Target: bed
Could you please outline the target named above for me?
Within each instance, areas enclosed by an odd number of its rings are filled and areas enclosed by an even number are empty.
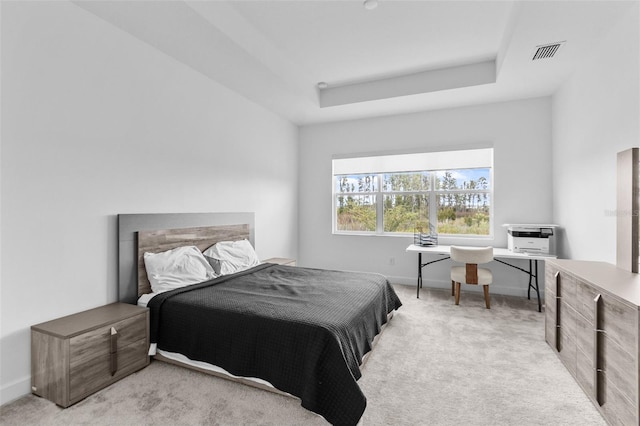
[[[392,312],[401,306],[401,302],[386,279],[382,275],[306,268],[262,263],[242,271],[220,276],[195,284],[157,294],[147,302],[151,315],[151,340],[161,352],[156,358],[210,372],[217,371],[241,378],[243,382],[272,390],[276,389],[299,398],[302,406],[322,416],[332,424],[357,424],[366,407],[366,398],[356,382],[361,377],[360,366]],[[245,223],[204,226],[201,221],[219,222],[220,217],[184,221],[185,216],[176,222],[199,225],[185,228],[150,229],[167,223],[176,224],[174,220],[166,221],[155,214],[142,230],[133,231],[140,218],[119,217],[121,255],[132,251],[122,247],[123,226],[129,234],[133,233],[135,259],[121,262],[135,267],[135,272],[120,270],[120,277],[135,277],[136,293],[140,297],[151,290],[145,268],[144,254],[164,252],[177,247],[193,245],[204,251],[216,243],[247,240],[253,243],[253,216]],[[225,218],[225,222],[234,222],[233,216]],[[131,290],[124,291],[129,299]]]

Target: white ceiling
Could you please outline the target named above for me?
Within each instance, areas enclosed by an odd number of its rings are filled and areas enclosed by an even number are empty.
[[[234,91],[299,125],[454,107],[551,95],[573,71],[587,60],[600,40],[628,10],[632,1],[483,1],[379,0],[378,9],[366,10],[360,0],[327,0],[197,1],[76,1],[79,6],[99,16]],[[496,82],[320,108],[318,82],[327,82],[330,90],[371,91],[375,84],[386,82],[391,90],[404,75],[419,74],[426,80],[439,69],[479,63],[496,60]],[[566,40],[554,58],[531,61],[536,46]]]
[[[360,1],[316,1],[236,2],[231,5],[251,26],[313,79],[333,83],[342,83],[404,73],[476,60],[494,58],[507,22],[512,3],[508,2],[406,2],[382,0],[381,7],[367,12]],[[206,18],[213,3],[196,4],[197,8]]]

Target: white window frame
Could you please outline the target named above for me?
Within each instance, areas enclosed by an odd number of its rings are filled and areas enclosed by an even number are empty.
[[[384,196],[392,194],[411,195],[428,195],[429,209],[429,222],[437,223],[438,206],[437,201],[439,194],[467,194],[472,193],[489,195],[489,234],[484,235],[476,234],[440,234],[439,237],[462,239],[493,239],[494,219],[494,207],[495,201],[494,197],[493,156],[493,148],[480,148],[483,154],[487,154],[490,158],[489,162],[478,162],[474,168],[474,161],[462,161],[458,164],[468,167],[451,167],[432,169],[415,170],[415,166],[411,165],[412,170],[393,170],[387,169],[381,172],[366,171],[366,167],[362,169],[357,169],[352,172],[336,171],[335,162],[331,180],[332,184],[332,233],[338,235],[407,236],[411,233],[401,232],[384,232]],[[376,231],[346,231],[337,229],[337,199],[341,194],[345,196],[351,195],[356,196],[370,195],[376,198]],[[467,189],[445,190],[436,189],[436,172],[447,170],[473,169],[476,168],[488,168],[490,173],[488,189]],[[430,178],[429,189],[422,191],[393,191],[385,192],[383,188],[383,174],[388,173],[402,173],[405,172],[430,172]],[[362,174],[375,175],[377,180],[377,191],[358,193],[341,193],[335,190],[337,186],[336,177],[349,174],[353,175]],[[377,165],[372,167],[385,168],[380,163],[384,163],[384,157],[402,156],[404,161],[408,156],[421,155],[428,155],[433,153],[419,153],[417,154],[396,154],[381,156],[377,156],[376,160]],[[434,155],[442,157],[442,153],[458,155],[463,151],[468,151],[469,157],[473,157],[475,149],[468,150],[440,151]],[[361,157],[346,157],[347,161],[356,160],[350,164],[357,164],[359,160],[369,159],[373,156],[363,156]],[[454,160],[444,160],[444,165],[456,164],[449,162]]]

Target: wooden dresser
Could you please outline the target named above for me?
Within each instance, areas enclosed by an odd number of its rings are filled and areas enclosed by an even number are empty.
[[[67,407],[122,378],[144,367],[149,364],[148,350],[149,346],[149,314],[148,309],[129,304],[115,303],[36,325],[31,327],[31,359],[32,393],[50,400],[63,407]]]
[[[609,423],[616,425],[638,425],[640,420],[640,383],[639,372],[640,346],[639,337],[640,277],[608,263],[566,260],[547,260],[545,269],[545,339]]]

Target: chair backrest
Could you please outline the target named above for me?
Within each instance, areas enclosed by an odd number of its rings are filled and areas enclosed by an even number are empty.
[[[468,264],[480,264],[490,262],[493,258],[493,247],[469,247],[451,246],[450,251],[450,256],[452,260]]]

